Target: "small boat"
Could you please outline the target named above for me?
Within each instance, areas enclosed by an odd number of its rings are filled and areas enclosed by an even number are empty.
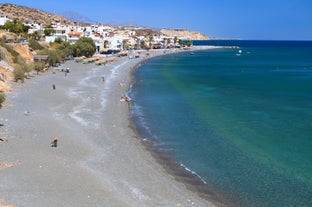
[[[242,50],[238,50],[238,53],[236,53],[236,56],[241,56],[242,52]]]

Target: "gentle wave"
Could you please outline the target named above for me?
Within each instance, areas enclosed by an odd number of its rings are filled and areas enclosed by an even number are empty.
[[[192,174],[197,177],[205,184],[207,184],[207,182],[198,174],[194,171],[193,171],[184,165],[185,164],[180,163],[180,166],[184,168],[184,169]]]

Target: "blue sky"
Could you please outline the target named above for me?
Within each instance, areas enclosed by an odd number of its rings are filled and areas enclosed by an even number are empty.
[[[24,0],[4,1],[0,0],[0,3],[11,3],[31,7],[58,14],[67,11],[71,11],[76,12],[95,21],[109,23],[114,22],[118,23],[133,22],[141,26],[147,26],[159,29],[164,28],[182,28],[200,32],[209,36],[224,38],[258,39],[267,40],[312,40],[312,0],[157,0],[153,1],[147,0],[48,0]]]

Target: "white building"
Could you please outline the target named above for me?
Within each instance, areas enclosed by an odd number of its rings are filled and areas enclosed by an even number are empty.
[[[32,33],[37,32],[41,35],[44,35],[44,29],[41,24],[33,23],[26,23],[25,25],[30,27],[28,30],[28,34],[34,34]]]
[[[79,38],[84,36],[84,32],[80,31],[72,31],[68,33],[67,34],[67,41],[71,44],[75,44]]]
[[[60,26],[56,28],[54,28],[54,36],[57,36],[55,37],[64,41],[68,40],[67,39],[67,27],[65,26]]]
[[[3,26],[7,21],[11,21],[12,20],[7,17],[7,16],[0,14],[0,26]]]

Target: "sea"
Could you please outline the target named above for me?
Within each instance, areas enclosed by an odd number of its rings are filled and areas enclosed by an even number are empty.
[[[151,143],[157,152],[169,154],[172,161],[194,176],[204,186],[208,186],[216,197],[220,196],[228,206],[271,207],[297,207],[312,206],[312,41],[262,41],[240,40],[210,40],[208,41],[194,41],[193,45],[206,45],[223,46],[219,48],[192,52],[188,51],[154,58],[143,63],[134,74],[135,81],[128,95],[133,99],[130,107],[133,122],[143,140]]]

